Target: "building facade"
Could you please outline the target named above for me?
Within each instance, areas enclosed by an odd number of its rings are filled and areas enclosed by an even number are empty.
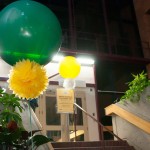
[[[72,53],[78,53],[87,54],[95,58],[95,70],[97,93],[97,105],[99,120],[101,122],[105,125],[111,125],[111,118],[105,116],[104,108],[118,100],[122,96],[124,91],[128,88],[126,83],[132,80],[132,74],[137,74],[142,72],[143,70],[147,72],[150,78],[150,9],[150,1],[134,0],[35,0],[42,3],[48,7],[55,13],[59,20],[63,31],[62,44],[60,50],[65,51]],[[1,9],[13,1],[14,0],[4,0],[0,5]]]

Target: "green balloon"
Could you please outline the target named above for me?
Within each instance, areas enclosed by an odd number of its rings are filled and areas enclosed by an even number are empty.
[[[22,1],[17,1],[12,3],[3,9],[0,14],[0,54],[3,60],[7,62],[8,64],[13,65],[20,60],[24,59],[28,59],[33,60],[42,65],[44,65],[48,63],[51,59],[53,55],[53,54],[57,52],[61,44],[61,39],[62,33],[60,24],[58,20],[52,11],[47,7],[35,1],[24,0]]]

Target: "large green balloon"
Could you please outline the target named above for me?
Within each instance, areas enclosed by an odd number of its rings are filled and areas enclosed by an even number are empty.
[[[53,54],[58,51],[59,48],[61,44],[61,28],[58,20],[54,14],[50,9],[43,5],[37,2],[28,0],[24,0],[20,1],[17,1],[12,3],[3,9],[0,14],[0,54],[3,60],[7,62],[8,64],[13,65],[18,61],[24,59],[28,59],[33,60],[42,65],[44,65],[50,61]]]

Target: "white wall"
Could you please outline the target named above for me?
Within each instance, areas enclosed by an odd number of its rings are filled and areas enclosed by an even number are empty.
[[[87,83],[93,84],[95,83],[94,76],[94,71],[93,66],[85,66],[81,65],[81,69],[80,73],[76,79],[77,80],[85,81]],[[45,67],[47,71],[48,76],[50,77],[58,73],[59,71],[59,64],[57,63],[50,63],[45,66]],[[59,74],[58,76],[56,76],[50,79],[52,81],[58,81],[63,80]]]
[[[86,82],[87,83],[93,84],[95,83],[94,79],[94,75],[93,66],[81,66],[81,70],[80,73],[76,79],[77,80],[81,80]],[[11,68],[12,67],[0,58],[0,77],[4,77],[8,78],[8,75]],[[58,73],[59,69],[59,64],[57,63],[50,63],[45,66],[47,73],[48,77],[52,76]],[[50,79],[52,81],[56,81],[63,80],[60,75],[58,75]]]
[[[95,84],[94,72],[94,68],[91,64],[91,66],[83,66],[82,64],[80,73],[77,78],[75,78],[77,84],[81,86],[81,84],[87,83],[91,84]],[[0,77],[7,78],[9,77],[9,73],[12,67],[0,58]],[[57,63],[50,63],[45,66],[47,73],[48,77],[50,77],[56,74],[58,74],[59,70],[59,64]],[[63,83],[64,79],[59,75],[57,75],[49,79],[51,81],[57,81]],[[1,81],[0,82],[0,86],[6,88],[7,88],[8,84],[7,82]],[[84,84],[83,86],[85,87]]]
[[[11,68],[12,67],[0,58],[0,77],[8,77],[9,72]]]

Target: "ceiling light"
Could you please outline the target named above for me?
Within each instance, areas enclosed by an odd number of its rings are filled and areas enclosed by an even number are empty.
[[[56,62],[60,62],[64,57],[63,55],[55,55],[52,59],[52,61]]]
[[[80,64],[89,65],[93,65],[94,64],[94,60],[91,58],[86,58],[78,57],[77,59]]]
[[[82,65],[82,64],[85,65],[93,65],[95,61],[93,60],[95,59],[83,57],[78,57],[76,58],[78,62]],[[59,62],[65,57],[62,55],[55,55],[52,59],[53,62]]]

